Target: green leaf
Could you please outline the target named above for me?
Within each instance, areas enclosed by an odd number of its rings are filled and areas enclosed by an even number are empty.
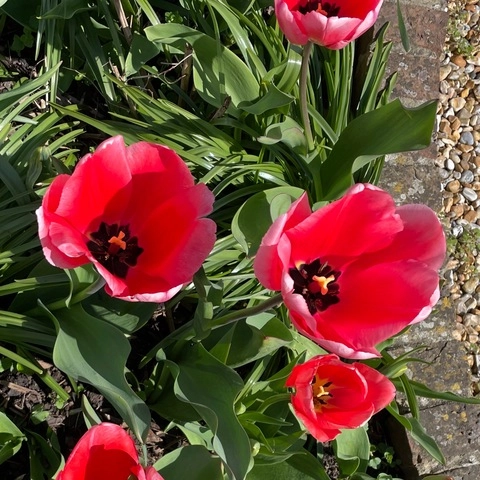
[[[287,117],[284,122],[269,125],[265,131],[264,135],[257,138],[259,142],[266,145],[270,145],[282,142],[298,154],[307,154],[307,148],[306,139],[301,126],[291,118]]]
[[[258,101],[242,103],[238,106],[243,110],[254,115],[261,115],[270,110],[277,110],[290,104],[294,99],[294,97],[281,91],[273,85],[270,85],[268,90]]]
[[[339,466],[343,474],[347,475],[351,475],[360,469],[361,471],[365,471],[367,466],[370,455],[370,444],[365,427],[359,427],[355,429],[348,429],[342,430],[341,434],[337,436],[333,443],[334,450],[336,455]]]
[[[4,412],[0,412],[0,465],[6,461],[9,458],[14,455],[20,450],[22,442],[25,440],[25,436],[7,416]]]
[[[260,192],[254,195],[245,202],[236,213],[232,221],[232,233],[249,257],[255,255],[266,232],[276,218],[287,211],[293,201],[299,198],[304,192],[300,188],[287,186],[289,187],[278,187]]]
[[[250,442],[234,411],[234,402],[243,385],[242,381],[236,372],[223,364],[205,350],[201,344],[186,345],[182,350],[182,354],[175,364],[169,363],[175,378],[174,393],[179,399],[192,405],[202,417],[214,434],[213,447],[231,474],[234,480],[243,480],[248,472],[252,460]],[[215,391],[211,392],[214,385]]]
[[[160,460],[155,463],[154,468],[160,472],[164,480],[176,480],[180,479],[199,480],[223,480],[222,465],[220,459],[212,456],[208,450],[204,447],[199,445],[191,445],[193,446],[181,447],[163,456]]]
[[[183,52],[187,43],[192,45],[194,52],[194,81],[196,89],[203,99],[216,107],[221,107],[228,96],[234,106],[238,106],[241,102],[250,102],[256,100],[259,95],[259,84],[250,70],[233,52],[219,44],[216,40],[201,32],[179,24],[162,24],[145,28],[145,34],[150,41],[171,45]]]
[[[401,9],[400,2],[401,1],[397,0],[397,10],[398,26],[400,34],[403,47],[406,52],[409,52],[410,48],[410,43],[409,39],[408,34]]]
[[[88,315],[79,304],[71,308],[55,311],[55,317],[59,326],[58,334],[53,353],[53,358],[55,365],[67,374],[78,380],[92,385],[100,391],[116,409],[138,438],[145,440],[150,424],[150,411],[143,401],[136,395],[126,381],[124,373],[126,361],[130,352],[130,344],[121,331],[108,323]]]
[[[77,13],[83,11],[91,10],[95,7],[89,6],[88,0],[64,0],[50,10],[46,12],[39,18],[43,20],[56,18],[59,19],[70,19]]]
[[[149,60],[156,56],[161,51],[160,47],[150,40],[149,40],[144,36],[135,31],[133,34],[133,38],[128,55],[127,56],[125,64],[125,75],[128,77],[138,72],[145,64]]]
[[[313,170],[319,167],[323,189],[323,199],[333,199],[341,195],[353,182],[352,173],[382,155],[426,148],[430,144],[432,131],[436,112],[436,101],[428,102],[419,107],[410,109],[403,107],[397,98],[396,100],[382,107],[362,115],[351,121],[343,131],[328,157],[323,164],[313,166]]]
[[[308,475],[286,462],[269,465],[256,465],[248,475],[246,480],[304,480],[320,478],[321,477],[315,477]]]
[[[428,435],[417,419],[413,418],[408,418],[400,414],[396,403],[392,402],[389,406],[386,407],[388,411],[410,434],[415,441],[421,446],[436,460],[440,463],[445,464],[445,458],[434,439]]]

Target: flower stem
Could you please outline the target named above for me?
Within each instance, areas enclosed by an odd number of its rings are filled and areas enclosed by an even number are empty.
[[[283,301],[281,293],[253,307],[243,309],[234,311],[221,317],[217,318],[212,321],[212,329],[214,329],[225,325],[230,324],[245,318],[261,313],[279,305]]]
[[[313,44],[310,40],[304,47],[303,51],[300,75],[300,106],[307,146],[309,152],[313,150],[314,144],[308,111],[307,94],[308,72],[309,60],[311,53]]]

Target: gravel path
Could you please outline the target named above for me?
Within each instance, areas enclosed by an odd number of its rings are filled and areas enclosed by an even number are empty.
[[[472,386],[475,394],[480,393],[479,379],[480,367],[480,146],[480,0],[460,0],[448,2],[449,20],[445,50],[441,59],[439,104],[437,118],[437,134],[436,141],[439,154],[436,161],[442,179],[443,211],[446,228],[450,233],[448,243],[450,258],[444,270],[443,296],[450,299],[456,309],[456,327],[453,333],[454,338],[465,343],[472,372]]]

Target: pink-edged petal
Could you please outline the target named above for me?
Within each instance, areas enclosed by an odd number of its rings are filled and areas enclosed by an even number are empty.
[[[329,307],[326,311],[315,314],[317,321],[317,328],[319,332],[327,331],[324,337],[334,341],[344,343],[349,347],[363,351],[368,351],[377,344],[399,332],[413,321],[430,302],[438,284],[438,274],[423,264],[412,260],[408,260],[385,264],[368,266],[359,262],[353,265],[343,273],[338,280],[340,291],[338,303]]]
[[[397,208],[397,213],[400,217],[404,225],[403,231],[399,232],[391,244],[383,251],[375,253],[373,258],[378,262],[391,262],[408,258],[417,260],[426,264],[436,270],[440,268],[444,262],[446,251],[446,246],[445,237],[442,226],[436,215],[431,209],[424,205],[405,205]]]
[[[159,303],[163,303],[169,300],[174,296],[182,289],[183,285],[179,285],[164,292],[160,292],[151,294],[136,294],[132,296],[117,297],[126,301],[136,302]],[[112,293],[106,292],[110,294]]]
[[[215,242],[216,225],[212,220],[205,218],[200,218],[212,211],[213,195],[204,184],[198,184],[159,206],[150,216],[137,234],[139,246],[145,250],[138,258],[137,266],[129,270],[127,278],[130,285],[135,285],[142,273],[152,276],[160,276],[168,282],[170,288],[189,282],[212,249]],[[157,293],[156,291],[142,290],[134,293]]]
[[[66,183],[56,213],[66,219],[79,231],[83,233],[91,233],[86,230],[96,229],[102,220],[107,223],[114,223],[121,222],[123,213],[130,200],[129,186],[131,177],[127,162],[126,148],[122,137],[116,136],[103,142],[93,154],[86,155],[77,165],[73,174]]]
[[[308,36],[302,28],[300,23],[294,16],[290,10],[288,4],[283,0],[275,0],[275,12],[278,23],[286,38],[292,43],[298,45],[305,45],[309,40]]]
[[[303,16],[303,26],[308,37],[314,42],[332,49],[339,48],[337,45],[342,42],[351,41],[352,31],[355,31],[362,22],[362,20],[357,18],[351,18],[327,17],[317,12],[313,11]]]
[[[277,218],[264,236],[254,261],[254,271],[257,278],[264,287],[273,290],[280,290],[281,286],[281,278],[284,267],[284,259],[285,255],[290,255],[288,244],[284,243],[282,247],[283,252],[279,252],[278,245],[284,232],[298,224],[307,218],[311,214],[311,210],[306,193],[292,204],[288,211]],[[284,251],[287,247],[288,252]]]
[[[70,455],[63,470],[57,475],[57,480],[105,480],[106,478],[122,480],[127,479],[133,467],[138,464],[138,455],[133,440],[120,426],[108,423],[102,423],[89,429],[79,441]]]
[[[316,211],[300,224],[286,232],[292,244],[292,264],[300,261],[308,263],[318,258],[323,259],[333,256],[352,258],[385,248],[392,242],[396,234],[404,228],[400,218],[395,212],[396,208],[391,195],[381,190],[364,188],[360,190],[350,192],[340,199]],[[332,268],[339,267],[332,264]]]
[[[376,370],[362,363],[353,363],[354,367],[363,375],[368,385],[367,400],[373,404],[374,408],[374,413],[376,413],[384,408],[394,399],[396,392],[395,386],[393,384],[389,379]]]

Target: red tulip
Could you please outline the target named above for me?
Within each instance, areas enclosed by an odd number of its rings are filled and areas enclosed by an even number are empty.
[[[275,11],[280,28],[290,42],[299,45],[304,45],[310,41],[331,49],[338,49],[342,48],[368,30],[376,22],[383,0],[336,0],[324,2],[316,0],[275,0]]]
[[[64,468],[57,476],[55,480],[130,480],[134,478],[138,480],[164,480],[153,467],[144,468],[140,465],[137,451],[133,440],[120,426],[109,423],[102,423],[89,429],[79,441],[68,458]]]
[[[342,362],[335,354],[315,356],[305,363],[295,366],[287,379],[286,386],[294,388],[295,392],[292,396],[292,404],[296,415],[302,422],[311,435],[321,442],[331,441],[338,435],[342,429],[354,429],[367,423],[371,416],[381,410],[391,402],[395,395],[395,387],[389,379],[372,368],[360,363],[347,364]]]
[[[444,259],[446,246],[442,227],[433,211],[422,205],[406,205],[396,208],[393,200],[389,194],[371,185],[358,184],[350,189],[344,197],[312,213],[305,194],[291,206],[288,212],[278,217],[263,238],[254,263],[255,274],[264,287],[281,291],[292,321],[299,331],[329,351],[346,358],[367,358],[379,356],[376,345],[396,334],[409,325],[425,319],[439,298],[438,276],[437,271]]]
[[[211,213],[214,197],[205,184],[196,184],[187,166],[175,152],[164,146],[141,142],[125,147],[122,137],[116,136],[102,143],[93,154],[89,154],[80,160],[71,176],[65,174],[57,176],[49,187],[37,212],[40,238],[45,256],[50,263],[61,268],[72,268],[91,262],[106,281],[106,292],[112,296],[132,300],[162,302],[169,299],[190,281],[214,246],[216,225],[211,219],[201,218]]]

